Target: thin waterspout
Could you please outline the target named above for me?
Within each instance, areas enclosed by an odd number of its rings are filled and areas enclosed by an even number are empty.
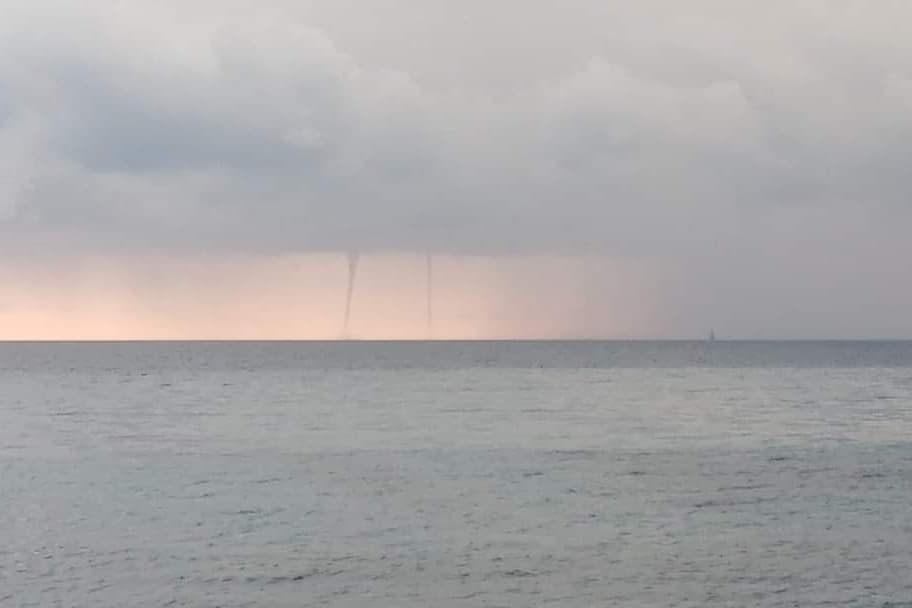
[[[426,328],[427,338],[430,339],[433,337],[433,256],[429,251],[426,256]]]
[[[350,252],[347,254],[348,266],[348,281],[343,324],[343,338],[349,339],[349,328],[353,296],[358,267],[361,255],[357,252]]]

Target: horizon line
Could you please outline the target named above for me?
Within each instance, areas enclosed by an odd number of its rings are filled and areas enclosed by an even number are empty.
[[[0,338],[0,344],[106,344],[129,343],[321,343],[328,344],[341,343],[489,343],[548,343],[704,343],[708,344],[731,343],[827,343],[902,342],[912,342],[912,337],[781,337],[765,338],[747,337],[717,338],[713,340],[693,337],[636,337],[632,338],[570,337],[502,337],[480,338],[232,338],[194,338],[25,338],[8,339]]]

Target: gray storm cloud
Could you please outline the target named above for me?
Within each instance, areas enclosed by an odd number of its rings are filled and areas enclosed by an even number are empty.
[[[167,3],[149,11],[99,0],[76,3],[43,1],[12,9],[0,29],[0,227],[7,247],[269,251],[435,251],[461,253],[600,253],[659,256],[711,255],[716,250],[790,249],[802,243],[830,247],[852,239],[905,238],[895,227],[910,220],[906,160],[912,151],[912,46],[899,25],[912,16],[907,3],[817,2],[728,2],[560,3],[445,3],[441,2],[309,3]]]

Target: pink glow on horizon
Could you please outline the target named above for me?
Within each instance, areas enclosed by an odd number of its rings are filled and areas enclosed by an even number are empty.
[[[342,254],[270,257],[118,258],[88,257],[65,261],[0,265],[0,340],[240,339],[335,339],[340,338],[347,272]],[[435,265],[433,339],[623,337],[651,334],[649,311],[629,269],[610,261],[547,257],[525,258],[460,258],[437,255]],[[363,256],[352,304],[351,337],[358,339],[427,339],[424,257],[388,254]],[[593,263],[614,281],[595,290],[589,282]]]

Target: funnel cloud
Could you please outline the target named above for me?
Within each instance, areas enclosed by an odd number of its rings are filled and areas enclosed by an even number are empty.
[[[433,337],[433,257],[431,253],[427,253],[426,258],[426,312],[427,338]]]
[[[356,278],[360,256],[357,252],[350,252],[347,257],[348,267],[348,277],[345,306],[342,337],[349,338],[349,330],[352,304]]]

